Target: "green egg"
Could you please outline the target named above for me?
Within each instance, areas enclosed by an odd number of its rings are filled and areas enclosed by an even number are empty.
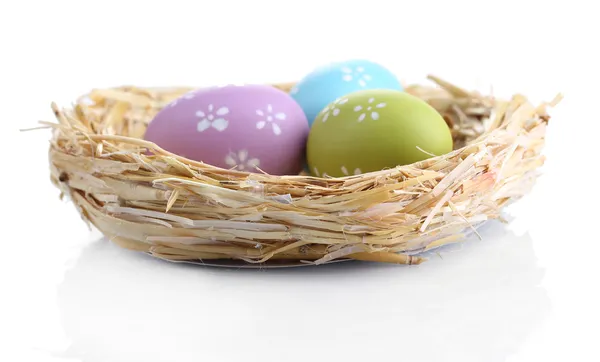
[[[393,90],[377,89],[357,91],[339,98],[323,109],[317,116],[311,128],[307,143],[307,161],[312,174],[319,177],[327,176],[338,177],[360,174],[413,163],[452,151],[453,141],[449,128],[440,114],[426,102],[405,92]]]

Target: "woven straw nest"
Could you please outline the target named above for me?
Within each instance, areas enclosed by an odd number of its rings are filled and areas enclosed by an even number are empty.
[[[109,239],[120,246],[172,261],[206,262],[233,262],[245,265],[318,264],[351,259],[416,265],[425,260],[421,253],[449,243],[460,241],[480,223],[492,219],[500,219],[500,208],[527,193],[545,159],[541,152],[549,119],[546,107],[558,104],[560,95],[551,102],[535,106],[519,93],[506,101],[468,91],[430,75],[431,85],[407,85],[406,91],[427,101],[443,115],[454,136],[455,148],[453,152],[417,163],[365,174],[340,178],[322,178],[306,175],[272,176],[259,172],[251,173],[219,168],[172,154],[142,139],[148,123],[161,108],[192,88],[146,89],[131,86],[93,90],[64,110],[52,105],[58,123],[44,123],[54,129],[49,154],[52,182],[73,201],[85,221],[91,223]],[[288,91],[294,84],[279,84],[273,86]]]

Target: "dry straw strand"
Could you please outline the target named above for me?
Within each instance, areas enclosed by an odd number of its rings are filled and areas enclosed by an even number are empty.
[[[454,137],[455,151],[416,163],[355,176],[335,178],[300,175],[278,176],[219,168],[173,154],[141,138],[148,123],[161,108],[192,88],[141,88],[129,86],[94,90],[78,99],[70,109],[51,105],[58,122],[41,122],[44,129],[53,129],[49,154],[51,180],[75,205],[85,222],[93,225],[119,246],[171,261],[232,260],[250,264],[259,264],[277,261],[320,264],[346,259],[402,264],[418,264],[426,260],[419,253],[464,239],[465,233],[484,221],[499,218],[503,206],[527,193],[545,159],[542,154],[549,117],[546,108],[558,105],[561,95],[550,102],[534,106],[521,94],[504,101],[466,90],[434,76],[428,76],[433,85],[407,85],[406,91],[427,101],[444,117]],[[273,85],[289,92],[294,83]]]

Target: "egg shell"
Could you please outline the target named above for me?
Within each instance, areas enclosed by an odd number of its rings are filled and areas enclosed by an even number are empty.
[[[426,102],[405,92],[390,90],[368,90],[351,93],[334,101],[320,113],[311,128],[307,144],[307,160],[312,174],[316,176],[325,176],[340,177],[360,174],[413,163],[452,151],[453,143],[451,133],[442,116]]]
[[[249,84],[251,85],[231,85],[195,90],[177,99],[160,110],[149,124],[144,137],[167,151],[191,159],[227,169],[235,167],[240,171],[257,172],[256,166],[266,173],[276,175],[297,174],[302,170],[305,158],[305,147],[309,129],[307,120],[301,108],[287,93],[271,86]]]
[[[364,59],[356,59],[347,61],[331,63],[317,68],[304,77],[291,89],[290,94],[302,108],[311,125],[318,113],[331,102],[340,97],[359,90],[380,89],[389,89],[403,91],[403,87],[395,75],[389,70],[380,64]]]

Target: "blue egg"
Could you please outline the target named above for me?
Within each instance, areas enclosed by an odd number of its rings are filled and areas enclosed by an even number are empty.
[[[317,68],[302,79],[290,90],[290,96],[301,106],[311,126],[318,113],[329,104],[338,98],[356,91],[374,89],[389,89],[403,91],[402,85],[393,73],[381,65],[368,60],[357,59],[333,63]]]

